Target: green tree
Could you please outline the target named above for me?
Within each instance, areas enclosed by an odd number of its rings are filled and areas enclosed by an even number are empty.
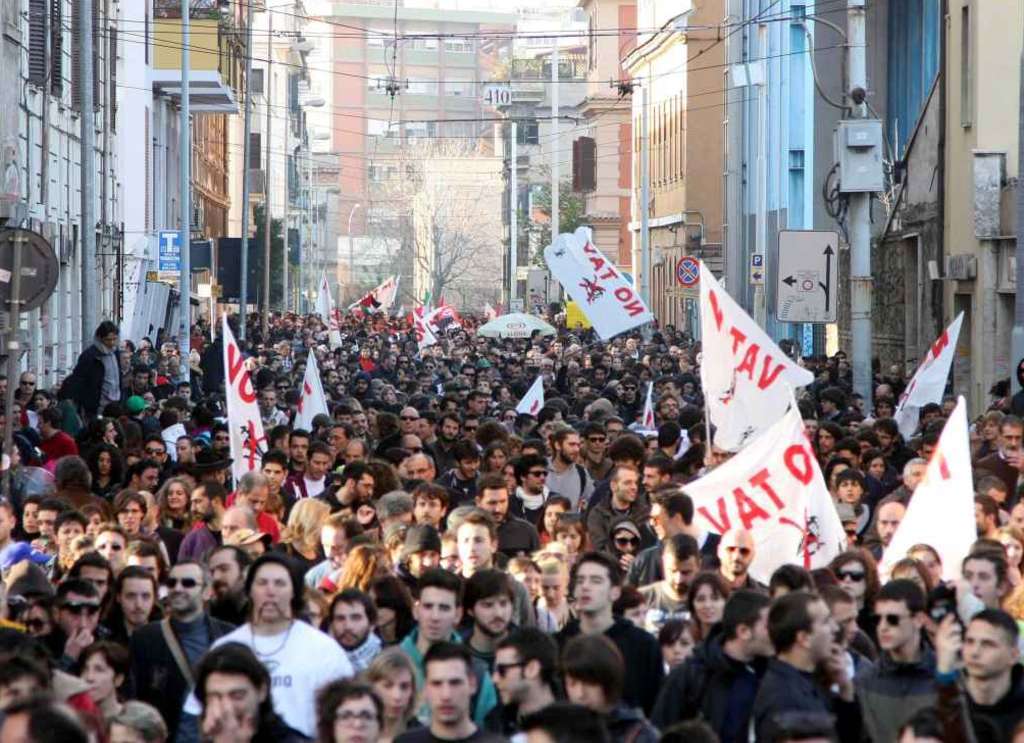
[[[525,232],[533,249],[531,257],[531,265],[544,266],[543,250],[552,242],[550,218],[551,212],[551,202],[550,169],[546,166],[540,171],[549,177],[534,192],[533,209],[548,217],[548,221],[534,222],[527,215],[520,212],[519,221],[521,231]],[[559,232],[564,233],[571,233],[585,223],[585,201],[583,195],[573,191],[571,181],[561,180],[559,186]]]
[[[283,304],[281,277],[284,267],[285,243],[283,233],[283,220],[271,218],[271,241],[270,274],[271,280],[270,303],[272,308],[280,308]],[[259,289],[259,294],[262,298],[263,285],[265,216],[264,205],[257,205],[254,210],[255,236],[251,239],[260,249],[256,252],[255,263],[255,274],[257,278]],[[290,272],[297,267],[293,260],[289,266]],[[290,276],[297,275],[291,272]]]

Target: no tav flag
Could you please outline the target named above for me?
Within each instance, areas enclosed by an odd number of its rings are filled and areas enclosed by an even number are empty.
[[[783,416],[792,399],[792,389],[809,384],[814,380],[813,374],[792,361],[756,323],[722,288],[702,260],[700,267],[700,309],[702,352],[700,367],[701,382],[711,423],[716,426],[713,444],[728,451],[738,451]]]
[[[749,573],[758,581],[767,583],[774,571],[783,564],[797,564],[809,570],[826,566],[846,547],[846,536],[805,431],[800,413],[794,403],[788,412],[739,453],[701,478],[682,487],[693,501],[695,509],[694,523],[711,532],[721,534],[733,529],[748,530],[753,535],[756,554]]]
[[[918,426],[920,408],[929,403],[938,403],[942,400],[946,384],[955,354],[963,317],[962,311],[929,348],[927,355],[914,374],[899,400],[893,416],[904,438],[908,439],[914,435]]]
[[[537,415],[544,405],[544,399],[543,376],[539,375],[516,407],[516,412],[520,414],[527,414],[533,416]]]
[[[917,544],[928,544],[938,552],[942,561],[944,581],[960,579],[962,559],[966,557],[977,538],[975,516],[973,478],[965,398],[960,397],[954,410],[944,427],[923,478],[914,491],[904,516],[882,557],[880,573],[887,577],[896,562],[907,556],[908,549]]]
[[[251,377],[225,315],[222,320],[228,428],[230,436],[230,451],[232,459],[232,474],[236,483],[247,472],[259,469],[266,442],[261,418],[257,402],[257,394],[253,386]]]
[[[545,260],[553,275],[566,290],[603,340],[607,339],[653,320],[653,315],[633,286],[614,265],[592,244],[589,228],[581,227],[571,234],[561,233],[544,251]]]
[[[321,414],[329,415],[326,399],[322,385],[315,355],[311,349],[308,354],[302,388],[294,426],[312,432],[314,416]]]

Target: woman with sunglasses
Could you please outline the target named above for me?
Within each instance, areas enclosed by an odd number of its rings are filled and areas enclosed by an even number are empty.
[[[829,567],[839,582],[840,587],[854,599],[858,613],[857,624],[870,638],[874,638],[877,624],[873,609],[874,599],[880,588],[880,583],[876,561],[868,550],[859,548],[846,551],[835,557]]]

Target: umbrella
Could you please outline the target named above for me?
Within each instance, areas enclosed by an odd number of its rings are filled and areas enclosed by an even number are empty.
[[[532,315],[524,313],[510,313],[498,317],[485,324],[478,329],[477,334],[484,337],[497,338],[529,338],[534,330],[540,331],[541,335],[553,335],[557,332],[554,327],[541,319]]]

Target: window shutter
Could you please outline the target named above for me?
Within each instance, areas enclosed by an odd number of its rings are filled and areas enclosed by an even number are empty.
[[[261,133],[250,133],[249,160],[248,169],[258,170],[262,168],[261,137]]]
[[[595,159],[596,143],[594,139],[589,137],[581,137],[574,141],[573,154],[573,187],[576,192],[587,192],[594,191],[596,187]]]
[[[81,32],[79,14],[76,7],[73,9],[71,21],[72,43],[71,66],[71,108],[76,111],[81,109],[80,79],[81,79],[81,64],[80,52],[82,44],[81,41]]]
[[[111,130],[116,132],[117,124],[118,103],[117,98],[117,72],[118,50],[118,32],[116,26],[110,26],[108,34],[108,65],[109,103],[110,107],[109,118]]]
[[[30,0],[29,5],[29,81],[38,85],[45,85],[47,70],[46,58],[47,8],[46,0]]]
[[[51,93],[58,98],[62,98],[63,90],[63,6],[62,0],[51,0],[50,5],[49,29],[50,35],[50,81]]]

